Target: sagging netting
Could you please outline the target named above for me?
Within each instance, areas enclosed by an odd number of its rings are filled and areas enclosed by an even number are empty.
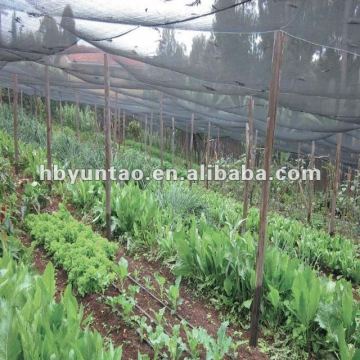
[[[12,86],[12,75],[17,73],[19,88],[26,94],[44,96],[44,64],[50,65],[50,95],[53,100],[74,101],[75,97],[85,104],[104,106],[104,83],[103,52],[110,53],[111,107],[123,110],[142,121],[152,112],[155,120],[159,118],[159,99],[163,95],[163,116],[165,125],[171,126],[171,118],[175,118],[177,128],[185,130],[190,122],[191,116],[195,114],[195,133],[206,133],[209,120],[214,137],[219,130],[221,136],[244,140],[245,127],[248,121],[248,97],[254,97],[254,125],[260,141],[265,137],[274,36],[274,31],[281,30],[286,34],[285,50],[283,58],[278,112],[274,144],[280,149],[297,152],[299,142],[303,152],[310,152],[311,142],[315,139],[317,155],[335,157],[336,133],[343,132],[342,160],[345,165],[358,166],[360,150],[360,0],[246,0],[177,0],[97,1],[78,0],[73,2],[54,0],[1,0],[0,5],[0,64],[0,85],[4,88]]]

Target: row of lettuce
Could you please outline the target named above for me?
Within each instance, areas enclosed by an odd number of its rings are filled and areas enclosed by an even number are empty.
[[[254,284],[254,263],[258,217],[257,212],[252,209],[248,222],[248,231],[241,237],[238,233],[239,205],[229,200],[196,188],[190,190],[182,185],[170,184],[160,190],[156,184],[150,184],[143,190],[133,184],[124,185],[114,184],[112,202],[112,227],[114,235],[126,240],[133,249],[147,248],[155,255],[172,263],[174,272],[194,280],[204,288],[213,289],[228,303],[239,307],[244,316],[248,315]],[[343,280],[335,282],[319,276],[306,264],[334,266],[333,270],[358,281],[359,269],[355,246],[349,241],[339,238],[334,242],[323,233],[317,233],[296,222],[272,215],[269,228],[271,246],[267,253],[265,267],[265,293],[262,312],[263,323],[273,329],[280,329],[292,334],[290,339],[300,347],[319,354],[336,353],[343,359],[355,359],[360,353],[354,349],[359,348],[359,309],[353,299],[351,285]],[[82,182],[72,186],[60,187],[59,191],[71,202],[90,216],[91,220],[100,225],[104,225],[104,190],[100,183]],[[347,253],[343,256],[344,264],[338,258],[342,253],[342,243],[346,244]],[[140,159],[142,154],[136,154]]]

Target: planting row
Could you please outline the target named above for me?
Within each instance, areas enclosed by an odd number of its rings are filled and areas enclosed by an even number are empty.
[[[144,316],[134,315],[133,311],[136,304],[135,296],[139,289],[133,286],[125,289],[124,283],[128,274],[126,259],[121,258],[117,265],[112,261],[117,245],[109,242],[92,231],[90,227],[80,223],[73,218],[68,211],[61,206],[60,210],[52,214],[27,215],[26,224],[34,240],[40,244],[44,244],[45,248],[53,257],[56,262],[64,267],[68,274],[70,281],[81,295],[92,292],[102,292],[111,284],[120,283],[121,295],[108,297],[106,301],[125,321],[129,325],[137,329],[142,340],[146,339],[154,350],[154,359],[160,359],[167,355],[170,359],[175,360],[186,354],[192,354],[191,359],[198,359],[197,353],[204,352],[208,359],[223,359],[226,354],[236,351],[237,345],[226,334],[227,324],[223,324],[219,329],[217,339],[212,338],[203,328],[189,328],[186,322],[170,327],[170,332],[165,329],[164,309],[154,315],[159,321],[156,327]],[[174,312],[180,302],[179,293],[180,280],[166,290],[167,299]],[[179,330],[187,332],[187,341],[183,340]],[[145,359],[147,355],[139,355],[140,359]],[[161,279],[158,275],[158,281],[162,283]]]
[[[98,332],[89,331],[87,323],[83,316],[83,308],[79,306],[69,286],[65,291],[59,302],[55,302],[54,298],[55,292],[55,284],[54,269],[50,262],[42,276],[34,275],[22,261],[17,262],[11,257],[3,242],[2,248],[3,252],[0,261],[0,353],[0,359],[53,359],[120,360],[122,355],[122,349],[113,347],[112,343],[106,344]]]

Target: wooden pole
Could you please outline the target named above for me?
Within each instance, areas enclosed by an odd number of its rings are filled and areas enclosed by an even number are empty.
[[[341,154],[342,138],[342,134],[338,133],[336,137],[337,143],[336,149],[335,170],[333,185],[333,188],[331,202],[331,209],[329,227],[329,233],[332,237],[335,233],[335,219],[336,205],[336,201],[338,190],[340,179],[340,164]]]
[[[256,281],[254,297],[252,304],[251,321],[250,340],[249,344],[253,347],[257,346],[258,338],[258,333],[260,314],[260,308],[263,283],[263,276],[265,253],[265,243],[267,223],[268,202],[269,202],[271,160],[274,137],[278,98],[280,85],[281,67],[284,44],[284,34],[280,31],[276,31],[275,36],[273,49],[272,68],[272,77],[270,85],[269,102],[267,122],[266,143],[264,158],[264,169],[266,173],[266,179],[263,183],[262,194],[262,202],[260,212],[260,220],[259,239],[256,260]]]
[[[312,221],[313,204],[314,190],[314,181],[313,179],[309,179],[309,182],[308,207],[307,221],[310,225]],[[312,141],[311,153],[309,166],[313,171],[315,168],[315,141]]]
[[[208,189],[209,185],[208,173],[209,163],[210,143],[211,139],[211,124],[209,120],[208,124],[208,128],[207,139],[206,147],[205,164],[205,173],[206,179],[205,186],[206,184],[206,189]]]
[[[23,110],[23,92],[21,89],[20,94],[20,101],[21,113],[25,112]]]
[[[15,172],[17,175],[19,168],[19,157],[18,136],[18,81],[17,74],[13,74],[13,125],[14,147],[14,164]]]
[[[163,118],[163,94],[161,94],[160,101],[160,118],[159,116],[160,124],[160,157],[161,169],[163,169],[163,153],[164,141],[163,137],[164,135]]]
[[[192,113],[191,122],[190,139],[189,148],[189,152],[188,157],[189,155],[189,169],[192,169],[193,147],[194,128],[194,113]],[[189,185],[191,188],[192,184],[192,181],[189,181]]]
[[[192,166],[192,159],[193,145],[194,127],[194,113],[192,113],[191,122],[190,136],[189,147],[189,168],[193,167]]]
[[[63,114],[62,101],[60,97],[59,106],[59,110],[60,124],[62,128],[63,126]]]
[[[172,138],[171,142],[172,154],[172,163],[174,167],[175,153],[175,119],[176,118],[172,117]]]
[[[189,148],[188,144],[189,142],[189,134],[188,130],[189,126],[188,127],[188,122],[186,122],[185,129],[185,134],[184,145],[185,155],[186,165],[188,169],[189,167],[189,153],[188,148]]]
[[[152,150],[152,146],[153,130],[153,114],[151,111],[150,122],[150,126],[149,143],[149,156],[151,159]]]
[[[111,180],[109,172],[111,165],[112,152],[111,147],[111,124],[110,101],[110,79],[109,68],[108,55],[104,53],[104,82],[105,104],[105,122],[104,126],[105,130],[105,170],[107,175],[106,178],[105,188],[106,192],[106,211],[105,215],[106,221],[106,235],[108,239],[111,239]]]
[[[36,120],[38,120],[38,106],[37,95],[35,91],[34,100],[35,110],[34,108],[35,114],[34,113]]]
[[[116,144],[117,138],[117,123],[118,101],[118,93],[116,92],[115,109],[114,108],[113,125],[113,138],[114,144]]]
[[[97,105],[95,104],[94,106],[94,110],[95,124],[96,131],[100,132],[99,121],[98,123],[97,109]]]
[[[147,130],[148,124],[147,126],[148,121],[148,117],[146,113],[145,115],[145,119],[144,136],[144,147],[145,157],[147,157]]]
[[[250,96],[248,104],[248,113],[247,136],[247,140],[248,138],[247,144],[246,165],[246,169],[253,170],[252,166],[253,150],[254,123],[253,110],[254,112],[254,100]],[[251,189],[251,185],[250,180],[246,180],[244,186],[243,210],[243,217],[244,221],[242,225],[242,232],[244,232],[246,228],[246,220],[248,213],[250,193]]]
[[[76,95],[76,116],[75,122],[76,120],[76,135],[77,139],[80,139],[80,118],[79,101],[79,96],[77,92]]]
[[[47,136],[47,167],[50,171],[52,166],[51,152],[52,120],[51,114],[50,97],[49,71],[48,66],[47,64],[45,67],[45,92],[46,110],[46,114]]]
[[[217,161],[220,156],[220,128],[217,128],[217,142],[216,149],[217,147],[216,152],[216,159]]]
[[[120,146],[121,140],[121,108],[118,108],[117,113],[117,142]]]
[[[122,132],[122,140],[124,148],[125,146],[125,142],[126,138],[125,140],[126,132],[126,114],[124,109],[123,113]]]

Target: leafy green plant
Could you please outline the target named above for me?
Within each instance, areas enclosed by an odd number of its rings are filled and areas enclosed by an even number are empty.
[[[128,275],[128,262],[124,257],[120,257],[122,258],[118,261],[118,266],[117,270],[118,276],[120,282],[121,288],[122,289],[124,290],[124,282]]]
[[[60,205],[60,210],[52,214],[28,215],[25,221],[31,235],[37,242],[44,245],[46,250],[51,254],[56,262],[62,265],[68,273],[69,280],[74,284],[81,295],[93,291],[103,291],[110,283],[116,279],[116,265],[112,262],[117,249],[117,245],[95,234],[90,227],[76,221],[64,207]]]
[[[174,284],[169,287],[167,291],[167,296],[173,311],[174,312],[176,312],[178,306],[181,305],[182,301],[183,301],[180,297],[180,288],[181,276],[179,276],[176,280]]]
[[[154,275],[156,282],[158,285],[160,293],[160,297],[163,298],[164,296],[165,285],[166,283],[166,279],[158,273],[155,273]]]
[[[0,257],[0,271],[2,275],[0,279],[0,295],[1,299],[0,314],[0,359],[50,359],[54,358],[65,359],[74,358],[94,360],[102,359],[107,360],[120,360],[122,355],[122,349],[113,347],[112,343],[106,345],[100,334],[89,330],[83,316],[83,308],[79,306],[71,291],[71,287],[67,287],[59,302],[55,302],[55,281],[54,268],[50,262],[41,276],[35,275],[22,263],[15,263],[8,255]]]
[[[38,214],[40,213],[41,209],[45,207],[50,201],[49,190],[48,186],[45,184],[41,184],[35,181],[34,182],[26,184],[24,188],[23,197],[23,205],[25,210],[25,214],[29,212],[34,212]]]
[[[106,303],[110,305],[111,306],[113,311],[119,313],[123,319],[124,319],[126,323],[131,324],[132,320],[132,315],[136,304],[136,300],[132,296],[128,296],[125,294],[120,294],[120,295],[113,297],[107,297],[107,299]],[[118,309],[118,306],[120,306],[121,310]]]

